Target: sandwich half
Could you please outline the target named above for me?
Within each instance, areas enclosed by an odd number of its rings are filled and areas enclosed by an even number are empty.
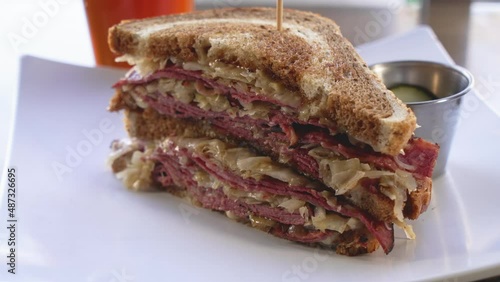
[[[275,26],[275,10],[266,8],[230,8],[122,22],[109,30],[110,49],[134,67],[114,87],[116,91],[110,103],[109,111],[124,111],[129,140],[113,142],[110,164],[117,176],[129,188],[136,190],[164,190],[188,200],[195,205],[225,213],[229,217],[288,240],[335,249],[338,254],[355,255],[372,252],[379,246],[388,254],[394,246],[394,224],[402,228],[411,239],[415,236],[405,219],[416,219],[429,205],[432,187],[431,177],[438,153],[438,146],[413,136],[417,121],[412,111],[396,98],[370,70],[333,21],[311,13],[285,9],[283,31],[278,31]]]

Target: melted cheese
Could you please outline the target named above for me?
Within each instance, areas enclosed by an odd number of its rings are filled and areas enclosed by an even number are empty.
[[[228,169],[245,178],[253,178],[258,180],[263,176],[268,176],[292,185],[303,185],[314,187],[314,183],[305,178],[286,167],[274,163],[268,156],[258,156],[246,148],[233,148],[219,140],[178,138],[165,140],[164,145],[175,143],[192,151],[194,155],[199,154],[211,159],[215,164]],[[394,201],[394,212],[396,219],[394,223],[403,229],[409,238],[415,237],[410,225],[404,223],[403,209],[407,193],[416,190],[417,184],[411,173],[398,170],[397,172],[378,171],[371,169],[368,165],[360,163],[358,159],[341,160],[337,155],[328,153],[323,149],[314,148],[309,155],[320,159],[320,168],[323,161],[328,161],[328,170],[324,173],[340,175],[340,177],[330,179],[335,187],[342,193],[350,191],[351,187],[357,187],[361,173],[365,177],[373,177],[380,178],[380,191],[390,199]],[[225,184],[199,168],[194,174],[193,180],[203,187],[209,187],[213,189],[221,189],[228,197],[243,200],[250,204],[257,204],[266,203],[273,207],[280,207],[290,212],[299,212],[308,224],[320,230],[334,230],[341,233],[348,229],[360,228],[361,224],[354,219],[344,218],[336,214],[328,213],[320,207],[316,207],[314,215],[310,215],[305,202],[288,196],[279,196],[261,192],[249,192],[236,189]],[[122,181],[127,188],[134,190],[147,190],[151,188],[152,182],[151,175],[154,168],[154,163],[149,157],[157,145],[151,144],[141,151],[139,145],[135,142],[113,144],[114,151],[109,158],[109,163],[112,167],[115,162],[125,160],[125,165],[116,172],[116,177]],[[326,190],[321,193],[328,201],[335,201]],[[188,162],[180,160],[181,164]]]
[[[150,107],[143,99],[148,95],[157,95],[157,91],[161,95],[171,95],[178,101],[185,104],[189,104],[193,102],[200,108],[207,111],[220,112],[227,112],[231,117],[240,116],[249,116],[253,118],[268,119],[268,115],[271,109],[271,105],[267,103],[257,101],[248,103],[241,103],[242,108],[232,107],[225,95],[214,89],[208,89],[201,82],[183,81],[170,78],[162,78],[144,85],[139,85],[133,86],[129,84],[125,84],[121,88],[124,93],[129,93],[134,100],[137,106],[144,109]]]
[[[333,213],[327,213],[324,208],[320,207],[316,207],[313,218],[311,216],[312,225],[316,228],[322,231],[329,230],[333,230],[342,233],[348,228],[348,224],[349,218],[345,218]]]
[[[239,148],[241,147],[231,148],[225,143],[217,139],[207,139],[177,138],[176,143],[180,146],[191,150],[196,154],[200,154],[221,166],[229,169],[239,175],[245,178],[253,178],[259,181],[263,176],[267,176],[295,186],[300,185],[315,187],[314,183],[285,166],[276,163],[266,156],[259,156],[252,152],[247,148]]]
[[[311,72],[304,75],[300,82],[301,86],[307,96],[311,98],[317,95],[318,90],[314,85],[326,85],[321,90],[327,93],[331,90],[328,84],[323,83],[326,78],[334,76],[329,73],[328,61],[322,58],[330,58],[334,55],[331,50],[330,45],[322,34],[307,27],[290,22],[287,22],[282,25],[287,32],[303,39],[310,44],[311,48],[315,51],[311,58],[313,66],[320,70],[324,70],[325,74],[318,75],[316,72]],[[148,49],[149,37],[154,33],[160,31],[187,25],[214,24],[226,23],[239,24],[268,26],[274,28],[275,22],[271,20],[254,18],[211,18],[213,19],[193,20],[188,20],[173,22],[153,24],[137,31],[140,44],[139,49]],[[236,35],[228,33],[221,33],[213,36],[209,40],[212,47],[217,49],[220,46],[229,46],[233,45],[240,46],[241,41],[249,41],[254,40],[252,33],[240,33]],[[123,61],[127,61],[131,65],[136,64],[141,73],[148,74],[157,69],[161,69],[164,65],[163,60],[151,59],[139,56],[125,55],[116,60]],[[207,57],[209,56],[203,48],[195,48],[201,63],[206,63]]]
[[[297,107],[301,105],[301,97],[289,90],[280,83],[259,70],[254,72],[247,69],[219,62],[212,62],[208,64],[204,64],[200,62],[189,62],[185,63],[179,63],[185,70],[201,70],[205,76],[215,80],[223,85],[230,86],[244,93],[251,92],[261,95],[273,100],[277,100],[281,104],[291,107]],[[143,59],[133,68],[143,76],[147,76],[157,70],[157,62],[149,64]],[[129,55],[123,55],[119,61],[128,61],[129,63],[134,61],[133,57]],[[164,68],[165,63],[162,63]]]
[[[340,195],[351,192],[350,196],[356,201],[362,201],[363,196],[361,192],[359,181],[363,178],[380,178],[380,192],[390,199],[394,201],[394,206],[393,210],[396,223],[405,230],[409,237],[412,237],[411,226],[405,224],[403,212],[404,206],[407,199],[407,194],[417,190],[417,182],[411,173],[400,170],[394,172],[377,170],[372,168],[367,164],[361,163],[358,158],[346,159],[322,147],[318,147],[310,150],[309,155],[316,159],[319,165],[319,174],[324,183],[334,190],[336,195]]]
[[[289,196],[278,196],[263,192],[250,192],[237,189],[230,187],[204,171],[198,170],[193,178],[201,187],[209,187],[215,189],[221,189],[228,198],[236,200],[242,201],[248,204],[267,204],[274,208],[279,207],[284,209],[290,213],[298,212],[305,219],[306,225],[310,226],[321,231],[330,230],[336,231],[342,233],[346,230],[352,230],[365,227],[360,221],[354,218],[346,218],[330,212],[325,211],[325,209],[320,207],[316,207],[314,216],[311,216],[306,206],[306,202]],[[254,227],[268,227],[274,225],[275,222],[267,218],[251,215],[250,220]],[[227,216],[233,219],[238,219],[233,212],[226,212]]]
[[[301,97],[290,91],[280,83],[272,79],[260,70],[252,71],[248,70],[248,69],[222,63],[223,62],[211,62],[209,65],[204,67],[200,64],[200,68],[203,68],[203,74],[212,78],[225,85],[232,86],[245,93],[249,91],[276,100],[285,105],[293,107],[298,107],[301,103]]]

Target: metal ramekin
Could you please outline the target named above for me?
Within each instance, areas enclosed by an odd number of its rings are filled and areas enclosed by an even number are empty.
[[[434,171],[433,178],[444,174],[459,114],[462,97],[472,89],[474,81],[473,77],[469,71],[461,67],[457,66],[425,61],[396,61],[376,64],[370,67],[381,79],[388,88],[398,85],[404,84],[421,87],[428,90],[435,95],[438,99],[420,102],[412,102],[406,103],[413,111],[417,118],[417,122],[420,127],[416,129],[415,135],[440,145],[440,151]]]

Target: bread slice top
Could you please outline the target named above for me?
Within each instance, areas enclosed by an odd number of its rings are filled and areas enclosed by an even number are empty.
[[[261,71],[274,81],[284,86],[290,94],[300,98],[300,104],[297,111],[310,113],[307,117],[333,124],[356,140],[368,144],[376,151],[393,155],[397,155],[410,138],[416,126],[416,119],[412,111],[398,99],[394,95],[367,66],[351,44],[341,34],[339,28],[332,20],[307,12],[285,9],[283,31],[276,30],[275,8],[228,8],[201,11],[192,13],[126,21],[112,27],[109,32],[109,44],[112,51],[118,54],[127,56],[135,61],[145,61],[155,63],[161,68],[163,62],[172,58],[185,62],[219,62],[253,71]]]

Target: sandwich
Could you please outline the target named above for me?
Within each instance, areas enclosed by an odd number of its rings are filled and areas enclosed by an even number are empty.
[[[124,113],[128,139],[114,141],[109,161],[113,171],[127,188],[142,191],[155,190],[166,191],[182,198],[197,206],[224,213],[229,218],[291,241],[332,249],[343,255],[357,255],[373,252],[380,246],[386,254],[394,247],[394,226],[401,228],[410,239],[416,237],[407,221],[416,219],[429,205],[432,188],[432,174],[438,153],[438,145],[412,136],[417,125],[415,115],[370,70],[351,44],[342,36],[338,26],[331,20],[312,13],[285,9],[283,31],[276,30],[275,10],[268,8],[225,8],[121,22],[109,29],[109,46],[119,56],[116,61],[127,61],[133,68],[114,85],[115,93],[110,102],[109,111]]]

